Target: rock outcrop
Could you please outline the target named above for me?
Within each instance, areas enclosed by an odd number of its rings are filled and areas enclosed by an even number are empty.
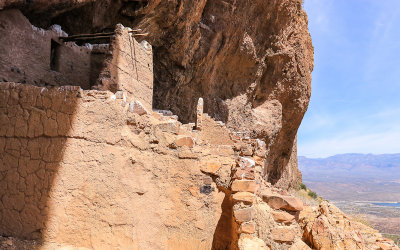
[[[307,17],[302,8],[300,0],[257,1],[196,1],[184,0],[180,1],[138,0],[129,1],[93,0],[74,1],[70,0],[44,1],[38,0],[27,1],[6,0],[0,8],[19,7],[34,25],[45,27],[58,23],[70,34],[96,32],[114,29],[115,24],[119,22],[127,26],[141,29],[149,34],[146,39],[153,45],[155,82],[154,89],[154,108],[172,110],[184,122],[194,121],[198,97],[204,97],[204,110],[216,119],[225,122],[229,128],[266,141],[268,160],[265,172],[270,182],[282,188],[295,188],[301,176],[297,169],[296,148],[295,143],[296,133],[308,105],[311,91],[311,72],[313,68],[313,48],[307,26]]]
[[[331,203],[324,201],[317,207],[306,207],[300,214],[300,224],[303,230],[303,240],[315,249],[399,249],[390,239],[386,239],[377,231],[359,222],[353,220],[342,212]]]

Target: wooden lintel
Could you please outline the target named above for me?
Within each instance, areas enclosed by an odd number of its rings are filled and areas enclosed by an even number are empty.
[[[133,36],[147,36],[150,34],[148,33],[145,33],[141,34],[133,34]]]
[[[88,40],[105,39],[110,38],[113,36],[111,35],[107,35],[103,36],[97,36],[81,37],[77,37],[69,38],[71,37],[60,38],[61,39],[65,42],[71,41],[84,40]]]
[[[108,32],[110,33],[103,33],[87,34],[83,34],[73,35],[66,37],[60,37],[58,38],[65,41],[66,40],[68,40],[77,38],[86,37],[93,37],[104,36],[108,36],[108,37],[113,35],[116,33],[112,32]]]

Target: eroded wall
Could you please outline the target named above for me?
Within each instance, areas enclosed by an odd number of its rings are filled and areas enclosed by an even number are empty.
[[[110,90],[114,92],[118,90],[122,90],[130,97],[140,101],[144,106],[150,110],[152,109],[153,91],[153,58],[151,45],[145,41],[138,43],[133,34],[132,30],[121,25],[117,25],[115,32],[115,36],[111,42],[111,54],[106,61],[106,66],[99,76],[98,85],[96,88],[102,90]]]
[[[226,150],[218,151],[217,146],[205,152],[200,134],[196,144],[186,143],[195,141],[193,132],[184,129],[177,120],[151,113],[141,116],[130,112],[129,104],[122,99],[115,99],[110,91],[83,91],[76,87],[44,88],[24,84],[0,83],[0,198],[0,234],[27,239],[36,239],[68,245],[93,248],[175,249],[179,247],[211,249],[214,232],[221,213],[221,204],[226,194],[218,190],[212,178],[200,171],[201,163],[212,161],[225,162],[224,176],[229,176],[232,160]]]
[[[103,63],[97,63],[100,54],[100,60],[104,58],[104,50],[98,49],[92,54],[93,46],[78,46],[72,42],[63,43],[58,37],[68,35],[58,26],[53,26],[48,30],[39,29],[31,25],[28,19],[21,14],[19,10],[6,10],[0,12],[0,82],[14,82],[25,83],[40,86],[56,86],[71,85],[80,86],[84,89],[90,89],[92,85],[96,82],[98,75],[103,67]],[[94,78],[92,74],[97,74]]]
[[[23,238],[39,238],[49,216],[49,199],[52,186],[63,158],[64,149],[68,138],[77,104],[77,93],[75,87],[67,87],[60,89],[47,89],[22,84],[6,83],[0,83],[0,195],[1,199],[0,206],[0,234],[16,236]]]

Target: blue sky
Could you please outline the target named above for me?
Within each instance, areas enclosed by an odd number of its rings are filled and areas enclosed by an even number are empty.
[[[310,157],[324,157],[342,153],[400,153],[400,0],[305,0],[304,6],[309,18],[309,27],[315,51],[315,64],[312,82],[312,95],[309,107],[298,132],[298,154]]]

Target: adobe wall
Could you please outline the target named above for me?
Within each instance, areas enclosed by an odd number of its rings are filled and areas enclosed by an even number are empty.
[[[186,129],[176,120],[156,113],[149,113],[141,116],[131,112],[130,105],[120,97],[116,99],[112,92],[91,90],[83,91],[76,87],[44,88],[22,84],[0,83],[0,235],[29,239],[40,239],[47,243],[55,242],[66,245],[99,249],[121,248],[126,249],[176,249],[180,247],[210,249],[215,229],[221,214],[221,204],[225,194],[219,191],[211,177],[200,171],[201,163],[214,162],[225,162],[223,174],[226,181],[234,161],[230,156],[232,150],[219,151],[215,149],[203,150],[204,143],[200,143],[201,137]]]
[[[76,87],[67,87],[60,89],[47,89],[22,84],[0,83],[0,211],[0,234],[18,236],[24,238],[39,238],[48,218],[49,209],[48,202],[53,182],[63,155],[63,151],[72,123],[77,103],[77,92]]]
[[[151,110],[152,106],[153,92],[153,58],[151,45],[144,41],[140,43],[135,39],[131,32],[131,29],[118,24],[115,31],[115,36],[110,44],[110,53],[112,57],[109,56],[107,60],[105,69],[100,73],[98,85],[96,88],[102,90],[110,90],[114,92],[118,90],[122,90],[130,97],[140,101],[145,107]]]
[[[47,30],[40,29],[32,26],[27,18],[21,14],[20,10],[6,10],[0,12],[0,82],[17,82],[30,84],[38,86],[56,86],[71,85],[80,86],[84,89],[89,89],[96,82],[97,77],[90,76],[97,73],[97,76],[104,65],[96,63],[100,54],[104,59],[104,53],[100,49],[92,55],[92,51],[93,47],[79,46],[72,42],[63,43],[59,41],[58,37],[67,35],[58,27],[54,26]],[[52,51],[52,39],[54,42]]]

